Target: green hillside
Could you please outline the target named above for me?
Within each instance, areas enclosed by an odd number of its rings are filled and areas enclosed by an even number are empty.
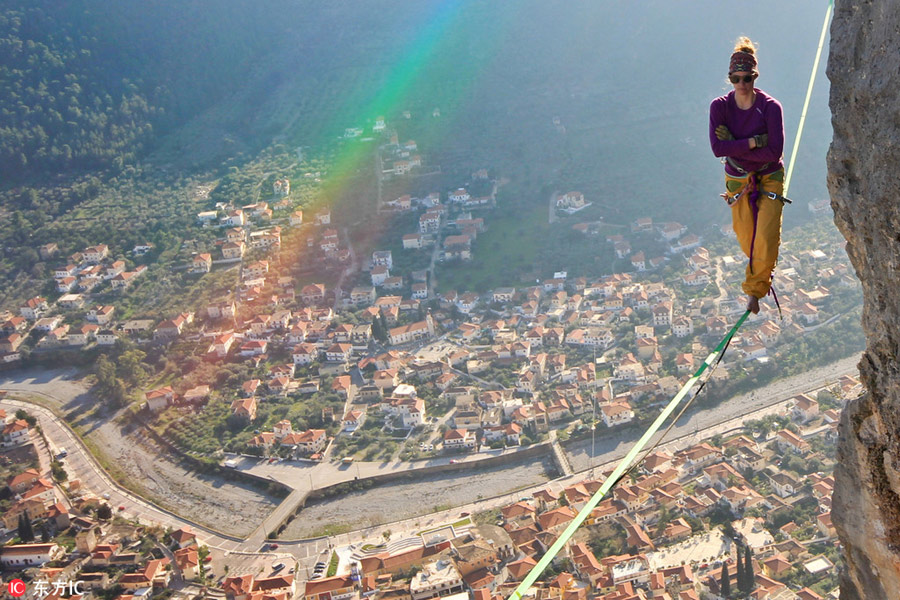
[[[500,246],[492,262],[513,264],[522,277],[533,273],[521,259],[540,261],[540,272],[579,252],[568,231],[548,231],[541,219],[550,191],[579,190],[597,204],[581,217],[622,225],[641,215],[700,228],[729,218],[717,197],[722,169],[709,153],[706,135],[708,102],[725,91],[724,70],[732,39],[745,32],[760,42],[762,76],[758,84],[778,97],[785,106],[788,152],[793,140],[821,18],[820,2],[766,3],[736,20],[730,7],[709,0],[685,5],[662,1],[591,3],[531,0],[510,5],[482,0],[459,2],[225,2],[160,0],[154,3],[38,0],[25,6],[0,2],[0,242],[7,251],[0,260],[0,281],[19,294],[32,291],[42,267],[35,258],[38,245],[55,240],[67,251],[114,230],[122,245],[163,231],[175,241],[191,236],[191,212],[204,207],[194,194],[197,184],[212,185],[214,198],[252,196],[273,165],[288,166],[300,146],[310,162],[332,169],[318,199],[351,205],[371,190],[369,155],[336,140],[347,127],[370,128],[376,116],[384,116],[403,139],[413,139],[441,175],[427,182],[438,192],[463,184],[474,169],[488,167],[509,181],[503,193],[521,222],[489,232],[485,243]],[[824,154],[830,138],[825,77],[819,77],[791,195],[800,201],[786,215],[786,228],[805,221],[805,201],[825,197]],[[523,256],[508,256],[503,236],[525,236],[536,240]],[[473,276],[483,288],[494,269],[483,266]],[[471,275],[463,269],[451,276],[464,283]],[[343,185],[337,175],[356,178],[354,185]]]

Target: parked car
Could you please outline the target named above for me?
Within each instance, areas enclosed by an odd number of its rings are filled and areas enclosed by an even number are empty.
[[[274,573],[275,572],[279,571],[285,567],[285,565],[283,562],[279,562],[272,565],[272,569]]]

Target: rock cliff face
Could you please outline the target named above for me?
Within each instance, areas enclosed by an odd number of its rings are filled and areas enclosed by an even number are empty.
[[[860,373],[868,392],[847,405],[842,416],[832,517],[843,545],[848,568],[841,581],[841,599],[894,600],[900,598],[900,160],[900,12],[895,2],[837,1],[831,29],[831,51],[828,68],[834,137],[828,157],[828,181],[836,224],[847,240],[847,251],[864,289],[863,323],[868,346],[860,365]]]

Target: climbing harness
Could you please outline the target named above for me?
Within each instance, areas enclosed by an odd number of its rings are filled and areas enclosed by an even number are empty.
[[[779,200],[783,203],[787,204],[791,204],[792,200],[782,195],[780,195],[774,192],[762,192],[761,196],[775,200]],[[743,188],[733,195],[724,194],[722,195],[728,205],[731,206],[738,201],[738,200],[743,190]]]

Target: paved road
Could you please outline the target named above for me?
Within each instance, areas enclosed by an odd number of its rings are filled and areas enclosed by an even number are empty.
[[[556,201],[559,194],[558,190],[554,190],[551,194],[548,201],[548,223],[552,225],[554,223],[558,220],[556,209]]]
[[[724,429],[736,427],[735,420],[772,406],[780,406],[786,400],[797,394],[817,390],[837,381],[840,376],[847,374],[857,374],[858,355],[810,371],[806,373],[776,381],[752,393],[730,398],[713,408],[701,410],[685,415],[673,428],[667,438],[671,440],[677,438],[699,440],[708,438],[724,430],[722,424],[732,424]],[[611,435],[602,428],[598,428],[594,444],[594,460],[591,459],[591,439],[567,445],[566,449],[569,454],[574,470],[579,471],[589,469],[592,463],[602,462],[623,456],[640,432],[630,431]],[[706,389],[701,394],[715,393],[714,389]],[[746,416],[747,420],[760,417]]]

